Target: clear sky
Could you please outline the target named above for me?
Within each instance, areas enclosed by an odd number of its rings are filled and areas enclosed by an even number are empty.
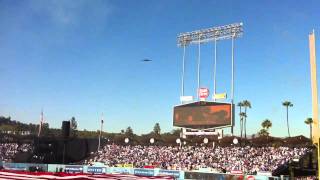
[[[236,70],[235,79],[235,102],[245,99],[251,101],[252,107],[248,112],[248,134],[256,133],[260,129],[262,121],[267,118],[272,121],[271,135],[286,136],[285,109],[281,103],[285,100],[290,100],[294,105],[289,112],[291,135],[308,135],[308,128],[303,121],[311,115],[311,98],[308,35],[314,27],[318,43],[320,39],[320,4],[319,0],[309,1],[288,0],[284,1],[235,1],[180,1],[166,0],[124,1],[116,0],[112,1],[102,0],[53,1],[33,0],[29,1],[1,0],[0,5],[0,114],[27,123],[38,123],[41,109],[44,108],[45,119],[52,127],[61,128],[61,122],[75,116],[80,129],[95,130],[99,128],[99,119],[103,111],[105,115],[105,129],[109,132],[118,132],[128,126],[132,127],[135,133],[146,133],[151,131],[155,123],[159,122],[163,132],[172,130],[172,114],[173,106],[179,104],[182,54],[182,50],[176,46],[176,37],[178,33],[238,22],[244,22],[244,36],[236,40],[235,63]],[[217,88],[218,92],[230,92],[230,61],[231,41],[225,41],[218,44],[218,77]],[[212,91],[213,43],[202,46],[201,80],[203,85]],[[195,95],[196,79],[196,46],[190,46],[187,51],[186,95]],[[140,62],[146,57],[154,61],[147,63]],[[239,117],[236,121],[237,133],[239,128]],[[318,44],[318,58],[320,53]]]

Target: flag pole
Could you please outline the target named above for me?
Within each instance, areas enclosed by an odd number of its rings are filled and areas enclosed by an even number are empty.
[[[102,130],[104,121],[103,123],[103,112],[101,116],[100,128],[100,132],[98,142],[98,152],[100,150],[101,140]]]
[[[43,108],[41,111],[40,117],[40,121],[38,133],[38,137],[40,137],[42,127],[43,123]]]

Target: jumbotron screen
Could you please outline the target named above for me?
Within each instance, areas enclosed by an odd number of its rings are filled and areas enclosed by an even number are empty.
[[[178,106],[174,106],[173,122],[173,126],[192,128],[197,128],[195,129],[203,128],[207,128],[223,126],[231,126],[233,121],[231,118],[232,117],[231,113],[231,109],[231,104],[227,103],[207,102],[197,102]]]

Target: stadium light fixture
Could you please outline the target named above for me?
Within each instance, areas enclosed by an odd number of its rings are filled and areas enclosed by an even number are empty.
[[[190,32],[182,33],[179,34],[177,39],[178,41],[177,43],[179,47],[188,46],[186,45],[193,44],[197,44],[206,42],[213,41],[235,38],[241,37],[243,33],[243,23],[241,22],[239,23],[235,23],[227,25],[203,29]]]
[[[238,144],[238,139],[236,138],[233,139],[233,144],[236,144],[234,145]]]

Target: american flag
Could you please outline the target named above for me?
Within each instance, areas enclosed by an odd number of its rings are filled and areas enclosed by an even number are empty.
[[[66,173],[61,173],[39,172],[33,172],[13,171],[0,171],[0,180],[167,180],[169,179],[173,180],[174,178],[170,176],[138,176],[126,174],[90,174],[78,173],[74,174]]]

